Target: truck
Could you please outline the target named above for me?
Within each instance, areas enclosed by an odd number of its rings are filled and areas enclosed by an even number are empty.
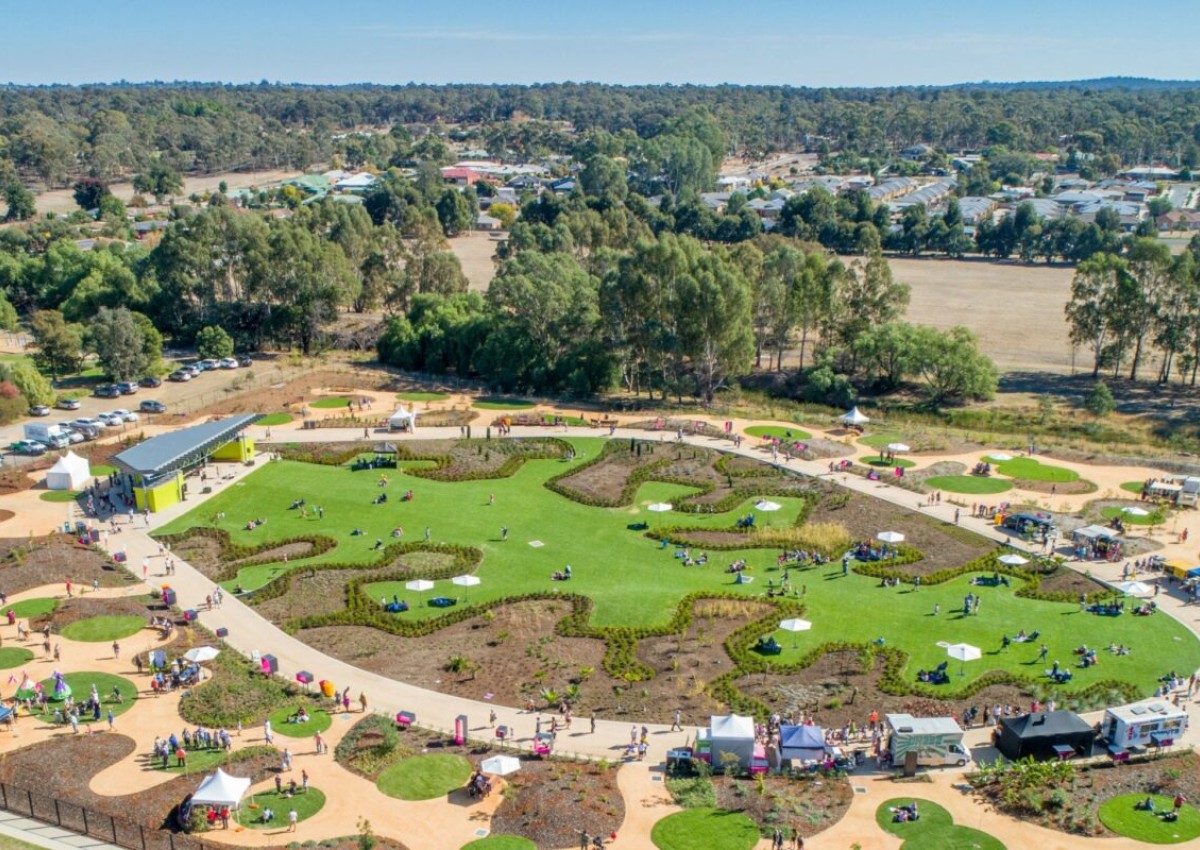
[[[953,718],[917,718],[907,714],[887,714],[886,720],[890,730],[888,749],[893,764],[899,765],[905,762],[910,753],[915,753],[917,766],[966,766],[971,760],[971,755],[963,744],[964,732]]]
[[[36,422],[24,424],[24,439],[35,441],[53,449],[62,449],[70,446],[70,437],[58,424]]]
[[[1140,702],[1106,709],[1100,728],[1100,735],[1107,743],[1110,748],[1126,749],[1131,747],[1156,746],[1169,746],[1181,738],[1188,728],[1189,717],[1186,710],[1175,706],[1161,698],[1152,698]]]

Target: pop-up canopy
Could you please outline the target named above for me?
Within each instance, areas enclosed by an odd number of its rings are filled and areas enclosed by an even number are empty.
[[[247,777],[234,777],[217,768],[216,772],[206,777],[201,783],[194,794],[191,801],[195,805],[226,806],[236,809],[239,805],[241,800],[251,785],[251,780]]]
[[[402,430],[415,431],[415,423],[416,413],[400,407],[389,417],[388,422],[389,430]]]
[[[838,418],[841,422],[848,425],[862,425],[867,423],[871,420],[859,411],[856,406]]]

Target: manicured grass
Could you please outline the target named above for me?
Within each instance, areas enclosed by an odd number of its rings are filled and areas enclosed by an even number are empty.
[[[981,476],[963,475],[943,475],[925,479],[924,483],[929,487],[954,493],[973,495],[987,495],[1005,492],[1012,488],[1012,481]]]
[[[324,397],[316,400],[308,404],[309,407],[320,409],[332,409],[349,407],[351,403],[351,399],[347,397],[338,396],[340,397]]]
[[[1164,795],[1126,794],[1106,800],[1101,806],[1098,813],[1100,821],[1109,829],[1121,835],[1143,842],[1157,844],[1173,844],[1192,840],[1200,836],[1200,811],[1186,802],[1179,812],[1179,818],[1174,822],[1164,822],[1159,815],[1164,812],[1173,810],[1173,797]],[[1155,812],[1136,810],[1135,805],[1144,800],[1149,796],[1154,800]]]
[[[403,800],[416,801],[442,798],[452,791],[464,786],[472,771],[470,762],[460,756],[447,754],[432,754],[407,758],[392,764],[379,775],[377,782],[380,791],[389,796]]]
[[[431,391],[408,391],[396,393],[396,398],[401,401],[420,402],[426,402],[441,401],[450,397],[446,393]]]
[[[756,425],[745,428],[745,433],[749,436],[759,438],[770,438],[782,440],[805,440],[811,438],[811,434],[791,425]]]
[[[909,441],[901,434],[897,432],[883,432],[864,436],[858,439],[858,443],[877,449],[884,449],[887,445],[895,443],[902,443],[909,444]]]
[[[296,705],[279,709],[271,713],[270,718],[272,729],[275,733],[289,737],[302,738],[311,736],[318,732],[322,732],[329,728],[332,722],[329,714],[323,710],[313,709],[309,711],[309,721],[302,723],[288,722],[288,718],[296,712]]]
[[[62,636],[68,639],[77,641],[100,642],[119,640],[141,632],[146,623],[142,618],[137,616],[121,616],[105,615],[77,621],[69,624],[62,629]]]
[[[134,705],[138,693],[136,685],[131,681],[122,677],[111,674],[96,672],[65,673],[66,684],[71,688],[72,695],[77,702],[86,702],[89,698],[92,685],[94,684],[102,704],[102,714],[99,722],[106,723],[106,712],[111,709],[115,717],[129,710]],[[53,693],[54,682],[51,677],[42,681],[43,691],[49,696]],[[119,703],[113,696],[114,687],[119,689],[122,699]],[[85,720],[90,721],[92,716],[87,714]]]
[[[79,493],[75,491],[65,490],[48,490],[40,493],[39,497],[42,501],[54,503],[65,503],[72,502],[79,498]]]
[[[901,850],[1005,850],[1005,845],[993,837],[978,830],[954,824],[951,816],[943,807],[923,799],[916,799],[920,815],[917,821],[901,823],[894,822],[890,809],[915,802],[913,797],[889,799],[877,809],[876,820],[880,828],[905,840]]]
[[[717,809],[691,809],[668,816],[654,824],[651,836],[654,845],[662,850],[737,850],[749,850],[756,845],[760,837],[757,825],[743,813]]]
[[[44,850],[44,846],[39,844],[34,844],[4,835],[0,835],[0,850]]]
[[[173,752],[168,759],[167,766],[164,771],[161,758],[155,757],[148,757],[145,763],[147,767],[154,770],[180,774],[205,773],[211,772],[213,768],[223,764],[229,759],[230,754],[219,748],[196,750],[186,750],[186,766],[178,766],[176,757]]]
[[[90,466],[90,475],[93,477],[105,477],[117,471],[116,467],[104,464]]]
[[[20,601],[0,610],[0,613],[5,614],[11,609],[17,618],[35,617],[53,612],[58,606],[58,599],[42,597]]]
[[[22,666],[26,664],[34,658],[34,654],[31,650],[21,647],[16,647],[11,646],[0,648],[0,669],[9,669]]]
[[[491,835],[484,838],[478,839],[462,846],[461,850],[537,850],[536,845],[530,840],[520,836],[508,835]]]
[[[1162,510],[1149,505],[1142,509],[1150,511],[1144,516],[1127,513],[1120,507],[1115,506],[1103,508],[1100,512],[1108,520],[1119,517],[1126,526],[1149,526],[1160,525],[1166,522],[1167,517]]]
[[[1125,482],[1120,485],[1120,489],[1140,495],[1143,491],[1143,482],[1137,481]]]
[[[893,469],[896,467],[906,468],[911,468],[916,465],[914,461],[902,458],[894,458],[890,460],[880,460],[878,456],[871,456],[860,459],[860,463],[874,467]]]
[[[289,413],[277,412],[265,415],[254,424],[261,426],[268,427],[288,424],[292,422],[293,418]]]
[[[294,797],[278,794],[273,790],[252,795],[250,800],[259,807],[255,810],[244,805],[239,820],[242,825],[256,829],[281,829],[286,830],[289,824],[289,811],[293,809],[297,812],[299,822],[303,822],[320,811],[325,804],[326,798],[323,792],[311,785],[306,792],[298,791]],[[266,808],[272,809],[275,816],[273,822],[265,823],[261,821],[262,812]]]
[[[1064,483],[1076,481],[1080,477],[1078,473],[1068,468],[1042,464],[1034,458],[1016,458],[1006,461],[1002,461],[994,464],[995,470],[1004,475],[1014,478],[1054,483]]]
[[[516,398],[492,397],[485,397],[472,402],[472,406],[479,409],[500,410],[516,410],[532,408],[536,406],[536,402],[524,399]]]
[[[259,587],[273,575],[311,563],[375,563],[374,539],[391,543],[391,529],[402,524],[406,541],[420,543],[427,525],[433,541],[478,547],[484,558],[474,571],[482,583],[466,590],[439,579],[434,590],[419,594],[406,590],[401,582],[370,584],[362,590],[374,601],[396,594],[413,608],[390,619],[419,620],[438,617],[445,611],[424,605],[426,598],[444,593],[473,606],[511,595],[559,590],[588,596],[595,604],[588,623],[598,626],[658,627],[667,624],[685,593],[737,593],[760,600],[769,580],[779,581],[775,550],[755,549],[752,535],[742,550],[710,552],[707,567],[687,569],[654,539],[628,529],[629,524],[646,520],[651,529],[675,525],[725,529],[744,513],[756,513],[759,522],[792,524],[802,503],[797,499],[773,498],[783,509],[772,514],[753,511],[754,496],[725,514],[650,513],[644,509],[652,501],[674,502],[693,490],[676,484],[649,482],[639,488],[630,507],[610,509],[589,507],[562,497],[543,486],[547,478],[594,456],[604,441],[596,438],[571,439],[578,459],[531,461],[508,479],[440,483],[408,476],[390,486],[394,493],[411,488],[417,495],[412,503],[369,504],[378,492],[377,476],[352,473],[348,469],[285,461],[263,465],[245,478],[246,487],[230,488],[163,529],[179,532],[193,524],[206,525],[219,510],[228,516],[216,525],[229,532],[234,543],[261,544],[302,534],[328,534],[340,544],[319,557],[244,568],[236,580],[248,588]],[[945,659],[936,641],[965,642],[984,648],[983,660],[966,665],[966,677],[954,676],[954,690],[993,669],[1037,677],[1036,648],[1018,645],[1003,653],[997,652],[1003,632],[1039,629],[1061,662],[1068,663],[1070,646],[1122,643],[1136,647],[1130,656],[1106,657],[1100,666],[1077,671],[1073,682],[1059,691],[1067,694],[1104,679],[1127,680],[1149,695],[1163,670],[1195,669],[1200,663],[1200,642],[1172,617],[1099,617],[1078,613],[1078,605],[1027,600],[1014,595],[1018,587],[973,589],[967,575],[935,587],[883,589],[877,580],[853,573],[843,578],[839,563],[790,572],[793,586],[805,585],[811,632],[775,634],[784,649],[778,663],[793,662],[825,641],[864,642],[878,637],[910,654],[906,680]],[[287,507],[300,494],[325,506],[326,520],[303,520]],[[723,567],[741,558],[753,567],[753,584],[734,585]],[[953,610],[970,590],[983,594],[980,616],[961,618]],[[569,583],[551,582],[551,574],[571,563],[574,575]],[[268,525],[246,533],[246,518],[268,517]],[[869,630],[865,630],[861,613],[866,603],[872,612]],[[500,526],[509,526],[509,541],[500,541]],[[366,532],[361,538],[349,536],[356,525]],[[936,621],[930,614],[936,601],[942,609]],[[1155,654],[1135,651],[1152,645]],[[911,531],[902,521],[894,531]]]

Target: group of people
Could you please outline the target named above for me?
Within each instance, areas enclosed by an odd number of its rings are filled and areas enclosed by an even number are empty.
[[[214,730],[201,726],[193,730],[185,729],[178,735],[173,732],[165,738],[156,736],[152,746],[152,759],[159,762],[162,769],[167,769],[170,765],[170,761],[173,756],[177,767],[186,767],[188,753],[198,751],[219,750],[230,752],[233,748],[232,735],[224,728]]]
[[[244,527],[246,531],[251,531],[267,523],[267,518],[256,518],[248,521]]]
[[[492,790],[492,783],[490,779],[482,773],[481,769],[476,767],[469,779],[467,785],[467,789],[468,793],[471,798],[485,798],[489,796]]]
[[[816,567],[829,562],[829,558],[816,551],[811,553],[797,548],[790,551],[785,549],[781,553],[777,560],[778,566],[785,566],[790,564],[794,564],[802,566],[810,563]]]
[[[881,545],[876,545],[870,541],[859,541],[845,555],[850,558],[862,562],[887,560],[896,556],[898,550],[885,544]]]
[[[689,551],[686,547],[679,547],[675,552],[674,557],[682,562],[684,567],[703,566],[707,563],[708,559],[707,553],[702,553],[697,557],[692,557]]]

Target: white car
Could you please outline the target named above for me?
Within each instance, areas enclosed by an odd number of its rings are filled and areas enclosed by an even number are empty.
[[[140,420],[137,413],[126,409],[118,409],[111,412],[111,415],[120,417],[125,423],[134,423]]]
[[[124,424],[125,419],[121,416],[112,412],[105,412],[96,414],[96,419],[97,419],[106,426],[119,426]]]
[[[84,442],[85,438],[84,434],[74,428],[72,422],[63,422],[58,424],[72,445]]]
[[[220,368],[225,369],[237,369],[239,366],[238,359],[231,357],[220,359]]]
[[[97,430],[103,430],[105,423],[95,418],[82,417],[73,420],[70,424],[74,427]]]
[[[197,365],[204,371],[216,370],[220,367],[220,361],[216,359],[206,359],[201,361]]]

